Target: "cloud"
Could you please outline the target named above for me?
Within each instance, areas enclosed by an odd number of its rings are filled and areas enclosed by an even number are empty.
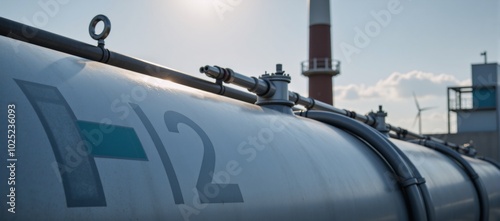
[[[394,72],[384,79],[380,80],[373,86],[368,86],[364,84],[360,84],[338,85],[334,86],[335,100],[350,100],[363,99],[382,98],[388,100],[393,100],[411,97],[414,91],[419,97],[426,96],[431,96],[435,97],[446,96],[446,86],[463,86],[471,84],[471,79],[460,80],[449,74],[437,74],[418,71],[410,71],[412,72],[404,73]]]

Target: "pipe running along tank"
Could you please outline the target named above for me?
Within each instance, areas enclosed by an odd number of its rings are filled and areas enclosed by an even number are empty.
[[[5,163],[0,172],[1,185],[0,193],[7,202],[0,205],[1,220],[26,220],[35,217],[40,220],[381,220],[500,220],[500,170],[493,164],[476,158],[465,156],[432,139],[422,139],[409,142],[390,138],[371,127],[352,118],[360,118],[374,126],[376,119],[350,113],[351,118],[342,115],[342,111],[288,91],[289,76],[278,66],[276,73],[254,78],[249,78],[225,68],[205,66],[200,71],[218,79],[215,84],[163,67],[140,61],[105,49],[103,40],[95,47],[40,30],[30,39],[21,37],[22,28],[36,29],[1,18],[0,33],[0,109],[3,114],[3,134],[0,138],[2,145],[11,144],[0,156],[0,161]],[[244,85],[258,96],[223,86],[223,82]],[[309,101],[311,110],[293,113],[291,108],[294,104]]]

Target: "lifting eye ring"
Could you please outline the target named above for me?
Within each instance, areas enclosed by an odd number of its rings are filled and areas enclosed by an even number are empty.
[[[95,16],[91,21],[89,25],[89,33],[91,37],[95,40],[102,41],[108,36],[111,30],[111,23],[109,19],[104,15],[100,14],[100,15]],[[98,23],[102,21],[104,23],[104,27],[102,33],[98,34],[95,33],[95,28]]]

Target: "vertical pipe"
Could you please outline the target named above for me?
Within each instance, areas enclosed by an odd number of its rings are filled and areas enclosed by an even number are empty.
[[[498,148],[500,145],[500,99],[500,89],[499,91],[500,86],[500,82],[497,77],[497,79],[495,83],[495,85],[493,89],[496,94],[495,109],[496,113],[497,113],[496,120],[497,126],[496,124],[497,143],[496,148],[497,146],[497,156],[496,161],[499,162],[500,162],[500,149]],[[496,64],[495,65],[495,75],[498,76],[500,75],[500,65]]]
[[[446,99],[448,102],[448,134],[451,134],[451,130],[450,115],[450,88],[446,88]]]
[[[455,98],[458,100],[458,104],[460,111],[462,108],[462,95],[461,97],[462,93],[461,95],[461,89],[458,90],[460,90],[458,94],[458,98]],[[474,104],[471,105],[474,106]]]

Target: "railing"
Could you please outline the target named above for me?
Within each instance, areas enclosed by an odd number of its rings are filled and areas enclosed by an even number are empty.
[[[301,69],[303,74],[306,75],[317,72],[318,73],[329,73],[335,76],[336,75],[340,74],[340,61],[331,59],[332,58],[312,58],[314,59],[303,61],[301,64]]]
[[[470,110],[474,109],[473,104],[473,100],[471,97],[463,98],[463,97],[460,99],[451,99],[449,100],[450,104],[450,110]]]
[[[496,86],[491,85],[489,86],[475,86],[453,87],[448,87],[448,101],[450,111],[457,111],[484,110],[488,110],[495,109],[497,101],[496,90]]]

